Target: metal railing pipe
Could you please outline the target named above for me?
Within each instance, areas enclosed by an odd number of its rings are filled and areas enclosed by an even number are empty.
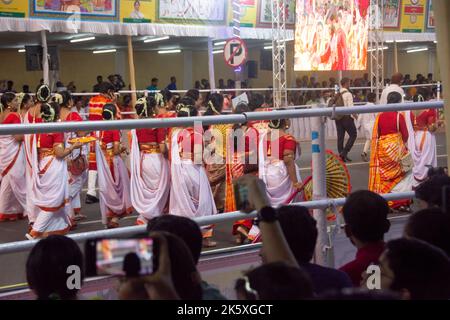
[[[130,226],[128,227],[122,227],[114,229],[110,229],[70,234],[67,236],[78,242],[81,242],[92,238],[113,237],[121,237],[132,236],[141,233],[146,232],[146,226]],[[192,219],[200,225],[200,226],[244,219],[250,219],[256,217],[256,211],[248,214],[237,211],[235,212],[225,213],[204,217],[196,218]],[[23,241],[19,241],[1,244],[0,245],[0,254],[14,253],[29,250],[36,244],[38,240],[25,240]],[[328,199],[312,201],[301,202],[290,204],[297,206],[303,206],[309,209],[320,208],[325,208],[338,206],[342,206],[345,202],[345,198],[340,198],[336,199]],[[414,197],[414,192],[403,192],[381,195],[387,200],[410,199]]]
[[[116,130],[140,128],[152,128],[185,127],[192,126],[197,122],[203,125],[221,124],[225,123],[230,124],[243,123],[247,121],[279,119],[286,118],[297,118],[342,115],[347,115],[365,113],[372,113],[388,111],[398,111],[428,109],[436,109],[443,108],[444,104],[441,100],[433,102],[420,102],[378,105],[370,105],[347,107],[330,108],[296,109],[261,112],[251,112],[239,114],[193,117],[173,118],[160,118],[102,121],[70,122],[42,123],[34,124],[10,124],[0,126],[0,135],[23,134],[54,132],[88,131],[107,130],[116,129]]]

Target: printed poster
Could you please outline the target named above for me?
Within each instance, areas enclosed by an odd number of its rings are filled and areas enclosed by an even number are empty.
[[[155,4],[156,0],[120,0],[120,21],[126,23],[149,23],[154,22],[155,18],[155,14],[156,6]]]
[[[390,29],[397,29],[400,27],[401,5],[401,0],[385,0],[384,2],[383,15],[383,28]]]
[[[434,30],[435,28],[435,21],[433,9],[433,4],[432,6],[433,1],[432,0],[428,0],[427,9],[427,20],[426,18],[427,23],[426,28]]]
[[[75,14],[79,14],[82,20],[88,19],[91,20],[118,20],[118,0],[30,0],[31,8],[30,15],[35,17],[44,18],[55,18],[66,19]]]
[[[418,33],[423,32],[425,23],[425,10],[427,5],[426,0],[403,0],[402,8],[401,29],[402,32],[409,32]]]
[[[257,1],[255,0],[241,0],[240,2],[241,8],[240,23],[241,27],[255,27],[256,23],[257,11]],[[230,26],[234,26],[233,19],[232,1],[229,1],[228,10],[228,19],[229,23],[227,24]]]
[[[228,0],[210,0],[206,1],[202,0],[158,0],[157,11],[158,22],[168,23],[189,24],[219,24],[226,25],[227,11]]]
[[[28,10],[28,0],[0,0],[0,17],[22,18],[26,17]]]
[[[272,0],[259,0],[258,13],[258,22],[259,26],[265,26],[267,27],[272,24]],[[286,4],[284,9],[286,17],[286,24],[293,27],[295,22],[295,4],[296,0],[286,0]]]

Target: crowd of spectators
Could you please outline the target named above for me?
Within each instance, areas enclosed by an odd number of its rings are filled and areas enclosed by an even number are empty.
[[[272,208],[267,197],[264,183],[255,176],[245,175],[235,182],[248,188],[248,211],[255,209],[258,213],[258,225],[262,234],[261,265],[244,273],[235,283],[235,297],[242,300],[319,300],[324,299],[407,300],[450,299],[450,223],[449,200],[445,195],[450,187],[450,177],[445,169],[432,169],[426,181],[416,191],[416,197],[421,209],[409,217],[401,238],[386,241],[385,236],[390,228],[388,203],[384,198],[370,191],[360,190],[349,195],[342,211],[345,222],[344,230],[348,240],[358,249],[354,259],[338,269],[328,268],[314,263],[314,255],[317,251],[316,244],[318,233],[316,222],[307,208],[296,206],[283,206],[276,209]],[[152,236],[158,244],[158,268],[150,275],[142,276],[137,274],[121,276],[116,295],[118,299],[209,300],[226,299],[219,290],[203,280],[197,268],[202,248],[202,236],[199,226],[188,218],[168,215],[155,218],[148,223],[146,236]],[[78,289],[68,289],[66,268],[72,265],[84,266],[85,262],[77,244],[70,238],[55,235],[39,241],[29,255],[26,266],[26,272],[29,285],[39,299],[83,299],[78,294]],[[373,281],[373,274],[366,270],[378,268],[378,281]]]

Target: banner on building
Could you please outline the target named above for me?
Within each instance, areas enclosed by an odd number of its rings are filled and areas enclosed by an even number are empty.
[[[156,0],[120,0],[120,21],[126,23],[149,23],[154,22],[155,18],[155,12],[156,8],[155,3]]]
[[[27,16],[28,8],[28,0],[0,0],[0,17],[22,18],[23,18]]]
[[[227,0],[210,0],[206,1],[202,0],[157,0],[157,16],[158,22],[182,24],[208,24],[225,25],[227,18]]]
[[[397,29],[400,27],[401,5],[401,0],[385,0],[384,2],[383,15],[383,28],[388,29]]]
[[[401,29],[402,32],[413,33],[419,33],[424,31],[425,18],[426,0],[403,0],[402,10]]]
[[[240,22],[241,27],[255,27],[256,25],[257,10],[258,2],[257,0],[241,0],[240,3],[241,7]],[[228,3],[228,26],[234,26],[233,18],[232,1],[230,0]]]
[[[433,1],[432,0],[428,0],[427,9],[426,25],[426,29],[429,30],[433,31],[435,28],[435,21],[433,9],[433,4],[432,6]]]
[[[118,11],[118,0],[76,0],[72,1],[50,0],[30,0],[30,16],[34,17],[54,19],[67,19],[74,15],[79,16],[81,20],[98,20],[103,21],[107,20],[112,21],[117,21],[119,16]]]
[[[272,0],[260,0],[259,2],[258,11],[257,16],[258,14],[258,26],[263,27],[271,27],[272,21]],[[295,4],[296,0],[286,0],[286,4],[284,8],[280,8],[285,11],[286,19],[286,25],[293,28],[295,23]]]

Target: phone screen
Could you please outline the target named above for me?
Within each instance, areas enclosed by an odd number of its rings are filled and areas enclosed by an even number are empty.
[[[140,268],[139,275],[147,275],[153,273],[153,256],[154,240],[151,238],[142,238],[138,239],[100,239],[91,244],[94,245],[95,242],[96,270],[96,275],[126,275],[123,269],[125,257],[130,253],[134,253],[140,261]]]
[[[237,184],[235,184],[234,187],[235,202],[237,210],[244,210],[249,206],[248,197],[248,188],[245,186]]]

